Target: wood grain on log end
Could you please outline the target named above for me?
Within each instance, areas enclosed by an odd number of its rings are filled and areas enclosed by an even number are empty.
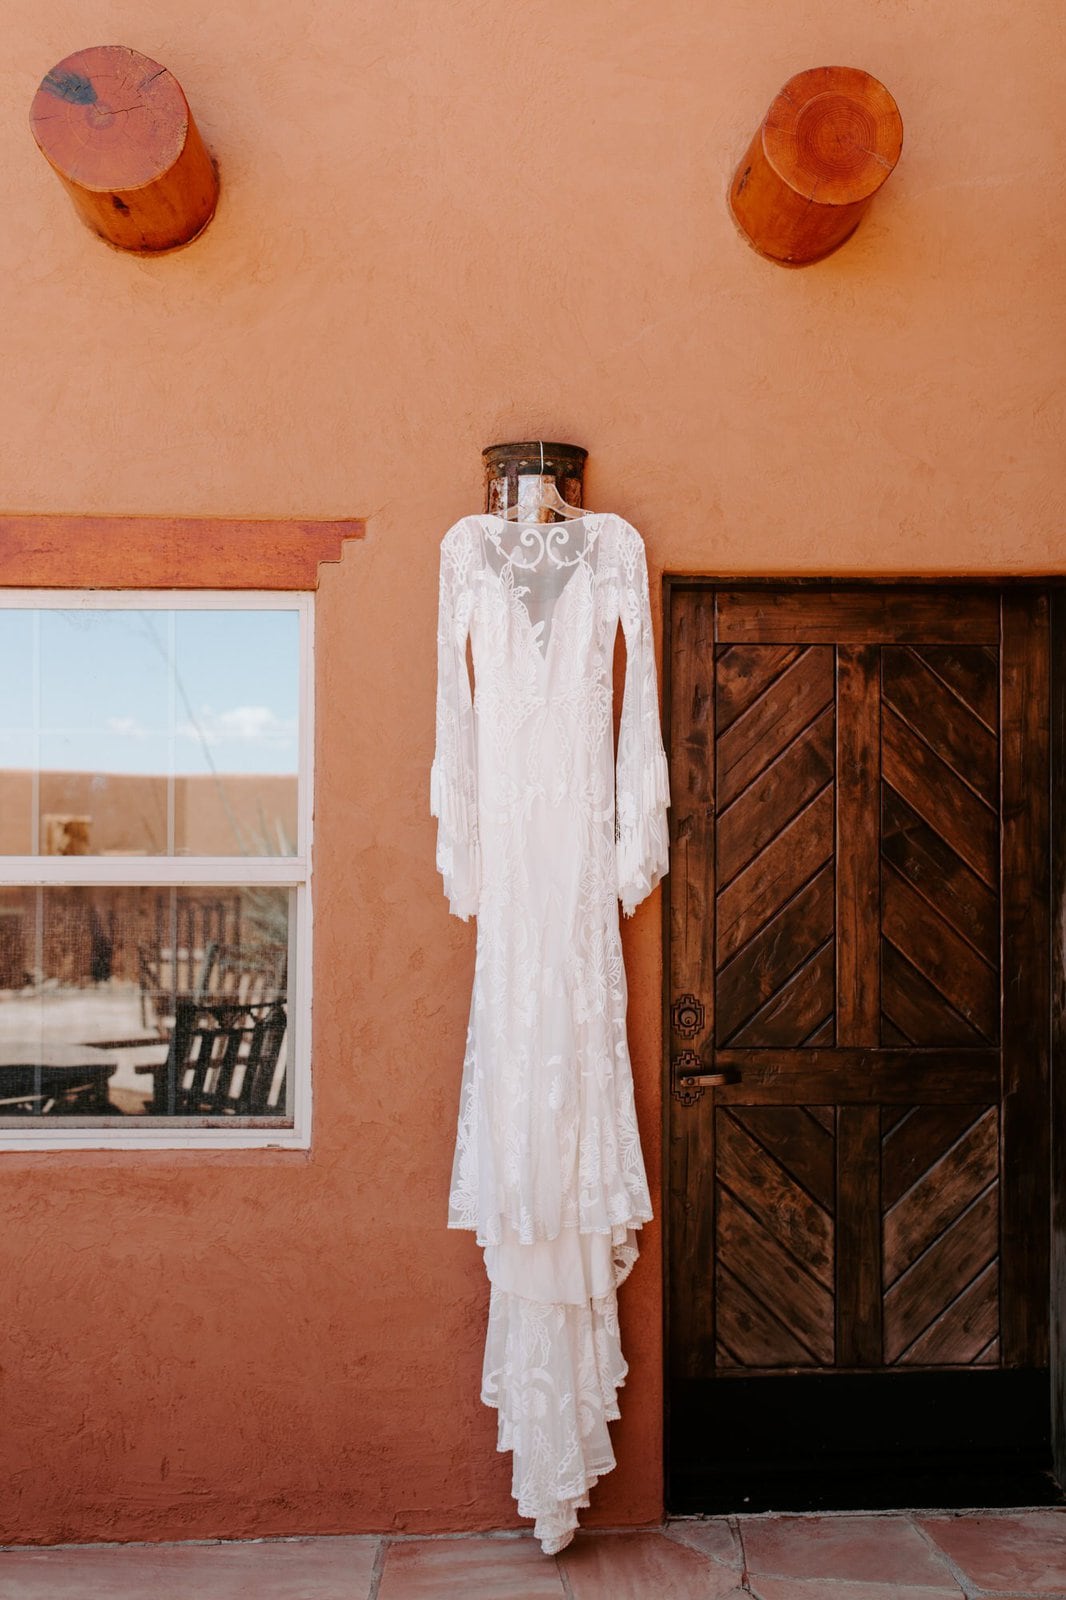
[[[42,80],[31,107],[30,122],[36,142],[65,187],[79,215],[95,232],[117,248],[142,253],[163,251],[187,244],[208,225],[218,199],[218,178],[179,83],[166,68],[127,46],[97,46],[74,53],[53,67]]]
[[[844,67],[824,67],[807,70],[791,78],[775,99],[733,177],[729,197],[733,217],[748,240],[759,253],[782,264],[803,265],[826,257],[852,234],[873,197],[895,167],[902,147],[903,125],[896,103],[884,85],[863,70]]]

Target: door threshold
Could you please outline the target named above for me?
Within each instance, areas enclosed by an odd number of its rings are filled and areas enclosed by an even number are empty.
[[[857,1480],[854,1470],[830,1475],[813,1462],[806,1476],[787,1473],[701,1475],[674,1486],[667,1514],[672,1517],[714,1516],[768,1513],[839,1513],[1032,1509],[1066,1505],[1066,1497],[1049,1470],[979,1475],[962,1470],[950,1479],[939,1473],[871,1476]]]
[[[784,1375],[774,1378],[721,1376],[709,1382],[677,1382],[672,1386],[670,1410],[671,1464],[667,1501],[670,1514],[723,1514],[753,1512],[870,1511],[922,1506],[950,1509],[1061,1505],[1066,1498],[1051,1473],[1048,1369],[987,1371]]]

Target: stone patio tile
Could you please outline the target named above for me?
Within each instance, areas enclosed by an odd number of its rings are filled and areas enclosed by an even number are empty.
[[[741,1587],[739,1568],[732,1569],[660,1533],[579,1534],[572,1545],[557,1558],[566,1575],[574,1600],[746,1600]]]
[[[953,1584],[950,1588],[842,1581],[821,1579],[765,1578],[755,1576],[750,1579],[752,1600],[958,1600],[963,1591]]]
[[[1000,1591],[1011,1590],[1042,1596],[1066,1593],[1066,1510],[1042,1510],[1002,1514],[968,1514],[923,1517],[916,1519],[936,1545],[945,1552],[975,1587]]]
[[[892,1585],[957,1589],[946,1563],[939,1560],[910,1521],[904,1516],[839,1515],[774,1516],[737,1519],[749,1571],[754,1574],[812,1579],[819,1578]]]
[[[701,1552],[726,1565],[735,1567],[739,1572],[743,1563],[743,1555],[737,1538],[728,1520],[723,1517],[695,1520],[678,1520],[669,1522],[664,1530],[666,1536]]]
[[[250,1600],[368,1600],[379,1539],[350,1537],[214,1544],[99,1546],[0,1551],[0,1595],[5,1600]]]
[[[407,1539],[389,1544],[378,1600],[501,1600],[563,1600],[564,1591],[555,1560],[544,1555],[530,1535],[508,1538]]]

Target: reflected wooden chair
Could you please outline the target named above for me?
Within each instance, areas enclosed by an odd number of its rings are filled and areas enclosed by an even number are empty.
[[[210,945],[205,954],[196,997],[206,1001],[237,1001],[246,1005],[285,1000],[287,949],[282,946],[265,944],[240,947],[223,943]]]
[[[208,992],[211,967],[219,950],[241,948],[240,900],[233,897],[183,902],[172,908],[166,895],[160,895],[156,901],[154,923],[147,937],[139,943],[137,952],[142,1024],[155,1027],[161,1037],[168,1035],[173,1023],[175,996],[201,997]]]
[[[190,949],[181,946],[173,956],[169,950],[158,955],[143,948],[139,951],[142,1017],[146,1025],[154,1025],[162,1038],[168,1035],[173,1026],[176,1002],[182,999],[213,1003],[225,1000],[245,1004],[285,1000],[287,949],[271,945],[246,947],[219,940],[210,940],[205,947]]]
[[[285,1114],[284,1078],[275,1091],[280,1054],[287,1027],[286,1006],[281,998],[262,1001],[206,1001],[179,996],[166,1062],[153,1069],[154,1092],[150,1110],[153,1115],[193,1117],[244,1116],[276,1116]]]

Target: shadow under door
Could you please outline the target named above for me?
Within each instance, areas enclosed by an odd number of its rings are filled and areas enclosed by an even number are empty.
[[[666,678],[673,842],[667,904],[668,1508],[672,1513],[904,1505],[1011,1504],[1056,1498],[1049,1470],[1049,679],[1048,594],[1036,588],[835,585],[725,586],[668,581]]]

